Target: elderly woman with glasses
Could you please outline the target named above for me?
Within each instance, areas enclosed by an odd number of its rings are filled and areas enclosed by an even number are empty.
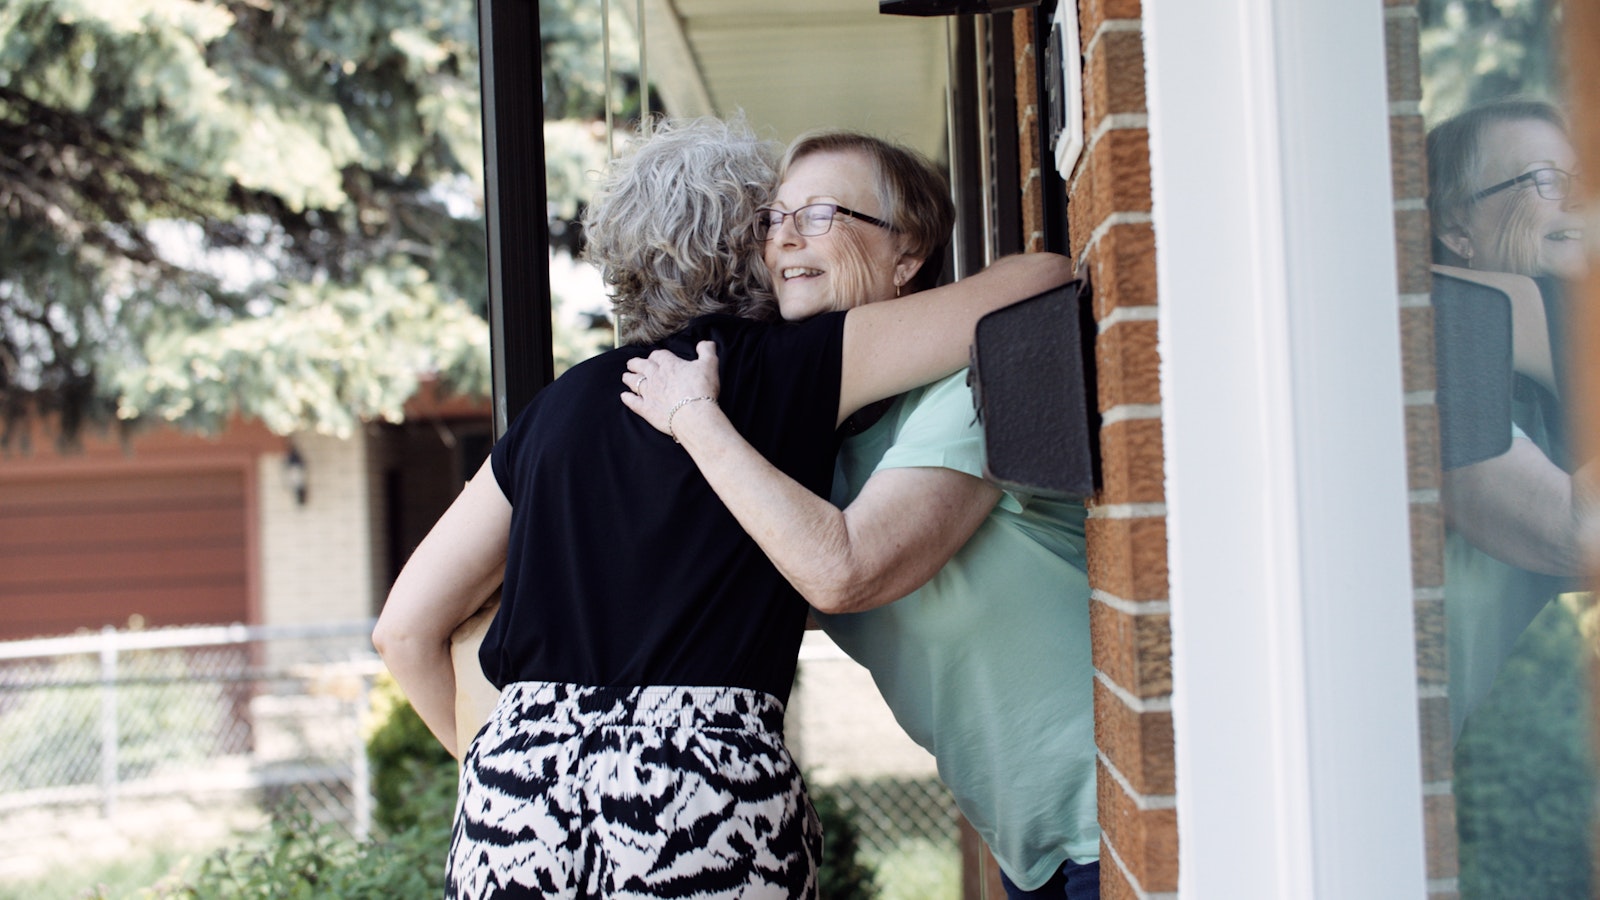
[[[684,397],[715,396],[739,388],[717,349],[703,343],[693,363],[666,352],[630,359],[624,403],[679,441],[738,520],[817,611],[821,626],[872,675],[901,726],[932,754],[959,807],[996,854],[1009,896],[1098,897],[1098,830],[1083,505],[1004,492],[982,479],[982,441],[964,371],[853,419],[834,475],[832,498],[784,475],[715,404],[680,405]],[[895,308],[891,299],[936,284],[939,248],[949,240],[954,214],[943,177],[916,154],[866,135],[828,131],[797,139],[785,156],[775,197],[754,222],[783,318],[796,322],[837,312]],[[886,342],[868,350],[888,353],[905,349]]]
[[[1496,287],[1511,299],[1514,355],[1513,434],[1509,448],[1498,456],[1446,471],[1441,494],[1447,528],[1446,602],[1453,729],[1459,735],[1469,713],[1487,694],[1515,642],[1535,615],[1585,569],[1584,549],[1579,527],[1587,494],[1587,476],[1576,474],[1567,452],[1559,378],[1561,281],[1582,275],[1586,268],[1583,222],[1574,194],[1575,152],[1559,111],[1542,101],[1506,100],[1478,106],[1436,126],[1427,138],[1436,273]]]
[[[1066,281],[1068,262],[1046,253],[1012,257],[960,283],[892,304],[789,324],[776,320],[749,224],[772,183],[768,150],[743,127],[705,120],[662,124],[613,163],[586,220],[588,252],[613,291],[623,346],[576,365],[539,393],[497,442],[488,461],[414,552],[389,595],[372,638],[400,685],[441,743],[458,753],[451,635],[498,587],[502,600],[478,654],[484,673],[500,692],[498,706],[466,750],[446,880],[449,897],[810,897],[815,895],[820,832],[780,730],[807,610],[670,436],[672,420],[715,405],[783,472],[811,491],[827,490],[840,423],[857,409],[959,368],[978,316]],[[732,388],[716,395],[674,396],[665,436],[619,404],[617,385],[629,362],[660,348],[691,354],[702,340],[716,346]]]

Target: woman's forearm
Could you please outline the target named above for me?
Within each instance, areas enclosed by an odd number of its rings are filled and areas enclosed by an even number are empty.
[[[747,443],[717,405],[698,402],[682,408],[674,419],[674,433],[720,499],[786,578],[811,603],[828,602],[827,596],[816,596],[819,571],[840,565],[839,552],[848,545],[843,536],[843,515],[839,509],[786,476]],[[792,552],[799,547],[809,548],[809,552]]]
[[[1484,552],[1516,567],[1552,575],[1579,575],[1585,573],[1585,555],[1581,539],[1583,519],[1573,477],[1555,465],[1530,440],[1514,439],[1510,449],[1498,457],[1444,473],[1441,495],[1446,524]]]
[[[450,638],[457,627],[480,609],[502,580],[509,537],[510,508],[486,463],[415,550],[390,591],[371,637],[374,645],[406,697],[429,728],[452,755],[458,755],[455,713],[455,677],[450,655]]]
[[[825,613],[853,612],[889,603],[915,590],[932,577],[969,538],[998,500],[999,489],[964,473],[938,468],[895,469],[873,475],[859,497],[843,511],[778,470],[742,438],[720,409],[709,403],[681,409],[674,431],[714,491],[790,583],[814,606]]]
[[[460,758],[455,717],[455,678],[447,641],[419,640],[413,636],[405,636],[386,643],[380,653],[386,666],[411,705],[428,728],[453,757]]]

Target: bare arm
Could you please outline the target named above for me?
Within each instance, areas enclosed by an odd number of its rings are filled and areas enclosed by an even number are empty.
[[[460,758],[455,719],[456,687],[450,652],[451,633],[481,607],[502,581],[509,537],[511,508],[486,462],[415,550],[390,591],[372,636],[375,647],[418,714],[450,753]]]
[[[858,610],[891,602],[923,584],[966,542],[998,500],[999,490],[969,475],[942,469],[910,469],[875,475],[848,509],[840,510],[780,472],[744,440],[714,403],[694,402],[671,409],[677,399],[718,395],[715,347],[702,341],[697,362],[680,361],[666,350],[629,362],[628,385],[636,385],[639,374],[655,380],[643,394],[623,393],[624,404],[682,442],[719,497],[784,575],[814,605],[827,612]],[[1055,254],[1039,253],[1005,257],[981,272],[953,284],[900,299],[850,309],[844,324],[838,423],[863,406],[957,371],[968,362],[968,349],[977,320],[986,313],[1066,283],[1073,276],[1069,259]]]
[[[1500,456],[1444,473],[1441,492],[1446,524],[1475,546],[1502,561],[1528,570],[1555,575],[1576,575],[1584,572],[1579,481],[1556,465],[1530,440],[1514,439],[1511,448]],[[1494,287],[1508,296],[1511,310],[1514,370],[1536,381],[1558,396],[1561,392],[1555,377],[1544,303],[1537,284],[1528,276],[1435,265],[1434,272]]]
[[[969,362],[969,349],[977,320],[987,313],[1066,283],[1073,276],[1070,259],[1053,253],[1027,253],[1001,258],[984,270],[951,284],[899,299],[877,302],[849,310],[844,327],[839,423],[868,403],[892,396],[956,371]]]
[[[1572,476],[1557,466],[1530,440],[1515,438],[1510,449],[1500,456],[1444,473],[1441,494],[1446,524],[1484,552],[1517,567],[1553,575],[1577,575],[1585,572],[1583,542],[1580,537],[1583,520],[1582,498],[1577,485],[1584,475]]]
[[[786,578],[815,608],[830,613],[861,611],[897,600],[924,584],[964,545],[999,500],[1000,490],[978,478],[950,469],[927,467],[893,469],[874,474],[849,506],[842,511],[781,472],[745,441],[715,403],[693,402],[670,411],[678,397],[716,396],[717,386],[715,345],[708,341],[697,345],[698,359],[691,363],[667,353],[629,362],[631,369],[647,378],[644,394],[623,393],[624,403],[664,432],[671,414],[671,432],[684,446],[719,497]]]

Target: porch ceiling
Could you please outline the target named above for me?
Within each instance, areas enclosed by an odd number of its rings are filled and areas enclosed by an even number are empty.
[[[644,0],[646,67],[669,112],[678,115],[729,115],[741,109],[758,132],[784,142],[807,130],[822,127],[849,127],[908,144],[941,161],[947,157],[945,136],[947,51],[945,19],[880,15],[876,0],[807,0],[803,3],[738,0]]]

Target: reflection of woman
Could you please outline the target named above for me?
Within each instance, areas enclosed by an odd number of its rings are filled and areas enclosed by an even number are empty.
[[[709,403],[674,410],[678,397],[708,395],[733,388],[709,351],[695,364],[661,353],[630,361],[627,384],[645,378],[643,396],[625,395],[625,402],[665,431],[668,425],[745,528],[818,611],[821,624],[845,650],[869,668],[900,724],[936,757],[941,776],[1001,864],[1009,895],[1097,898],[1099,833],[1096,818],[1083,506],[1005,493],[982,480],[981,436],[963,373],[906,394],[841,450],[833,495],[842,510],[784,475],[744,439],[725,413]],[[864,135],[825,133],[802,138],[789,148],[776,197],[757,224],[784,318],[797,319],[895,297],[931,271],[928,253],[948,238],[953,216],[940,176],[915,155]]]
[[[1582,224],[1575,207],[1571,180],[1576,158],[1563,119],[1553,106],[1539,101],[1501,101],[1474,108],[1435,127],[1429,135],[1430,210],[1434,218],[1436,262],[1478,270],[1515,273],[1533,277],[1551,275],[1569,278],[1580,276],[1586,268]]]
[[[1534,279],[1562,279],[1584,272],[1583,226],[1573,203],[1572,176],[1576,156],[1559,113],[1548,104],[1530,101],[1503,101],[1474,108],[1434,128],[1427,141],[1436,262],[1452,267],[1443,271],[1496,286],[1512,297],[1518,387],[1514,400],[1514,439],[1501,456],[1444,473],[1442,497],[1447,527],[1447,615],[1449,619],[1452,718],[1458,733],[1467,714],[1488,691],[1505,658],[1529,621],[1565,583],[1561,576],[1579,575],[1584,565],[1578,530],[1582,495],[1568,470],[1550,337],[1541,291]]]
[[[1066,280],[1066,261],[1046,255],[1012,258],[957,285],[900,303],[791,325],[762,322],[771,307],[746,285],[754,251],[747,224],[771,182],[763,147],[739,129],[703,122],[663,126],[615,165],[589,217],[589,240],[618,306],[624,346],[575,366],[537,396],[496,445],[489,460],[414,553],[392,589],[373,639],[419,713],[442,742],[456,751],[449,636],[503,581],[502,602],[480,652],[484,673],[503,691],[496,710],[466,753],[448,872],[449,896],[813,896],[819,835],[797,771],[782,744],[781,724],[806,610],[672,440],[654,432],[616,402],[617,384],[627,361],[664,346],[688,353],[702,339],[716,345],[731,387],[715,401],[783,471],[816,491],[828,484],[839,421],[864,405],[959,367],[977,315]],[[687,396],[679,413],[713,401]]]

